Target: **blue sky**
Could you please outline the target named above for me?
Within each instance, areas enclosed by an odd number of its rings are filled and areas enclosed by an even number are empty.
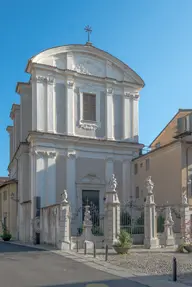
[[[5,126],[12,124],[9,115],[12,103],[19,103],[19,96],[15,93],[16,81],[28,81],[28,76],[24,72],[28,59],[35,54],[47,48],[63,44],[86,43],[87,36],[84,31],[85,25],[89,24],[94,29],[91,38],[93,45],[109,52],[124,61],[142,77],[146,85],[141,93],[140,106],[140,142],[148,145],[163,128],[179,108],[192,108],[191,100],[192,66],[192,19],[191,15],[192,7],[192,0],[163,0],[159,1],[149,0],[80,0],[57,0],[53,1],[47,0],[20,1],[9,0],[1,2],[0,13],[0,43],[1,67],[0,72],[1,86],[0,131],[1,138],[0,145],[1,154],[0,167],[0,176],[7,175],[7,167],[9,159],[9,141]]]

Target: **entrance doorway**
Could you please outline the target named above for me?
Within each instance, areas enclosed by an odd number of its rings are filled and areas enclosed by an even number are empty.
[[[100,191],[96,190],[82,190],[82,217],[84,222],[85,206],[88,205],[90,206],[90,212],[91,218],[93,225],[97,225],[98,227],[99,223],[100,205],[99,199],[100,193]]]
[[[85,207],[87,205],[94,206],[98,211],[99,209],[99,198],[100,192],[97,190],[82,190],[82,206]]]

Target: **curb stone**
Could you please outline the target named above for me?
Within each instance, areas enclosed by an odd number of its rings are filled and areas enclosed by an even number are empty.
[[[83,254],[84,258],[82,258],[82,254],[75,253],[69,250],[62,251],[57,249],[51,249],[41,246],[27,244],[20,242],[9,241],[8,244],[12,244],[42,250],[65,257],[84,264],[88,266],[107,273],[126,279],[139,283],[146,286],[147,287],[170,287],[174,286],[181,287],[185,287],[189,284],[185,284],[178,282],[169,281],[168,276],[164,275],[165,276],[157,276],[162,278],[154,278],[154,276],[149,276],[148,274],[136,272],[131,272],[126,269],[125,268],[113,265],[108,262],[102,261],[97,258],[94,258],[89,255],[84,255]],[[5,241],[0,240],[3,242]]]

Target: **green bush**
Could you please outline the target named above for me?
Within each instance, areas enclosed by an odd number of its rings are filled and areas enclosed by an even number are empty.
[[[130,249],[132,245],[132,239],[130,234],[124,230],[121,230],[118,236],[118,238],[117,242],[113,245],[117,247],[128,248]]]
[[[9,241],[12,237],[12,236],[8,229],[7,230],[7,226],[3,223],[2,222],[3,235],[2,233],[1,238],[5,241]]]

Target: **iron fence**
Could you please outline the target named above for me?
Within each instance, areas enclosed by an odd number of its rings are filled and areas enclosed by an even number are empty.
[[[131,201],[124,204],[121,204],[120,211],[120,227],[125,230],[130,234],[144,234],[144,205],[138,205]]]

